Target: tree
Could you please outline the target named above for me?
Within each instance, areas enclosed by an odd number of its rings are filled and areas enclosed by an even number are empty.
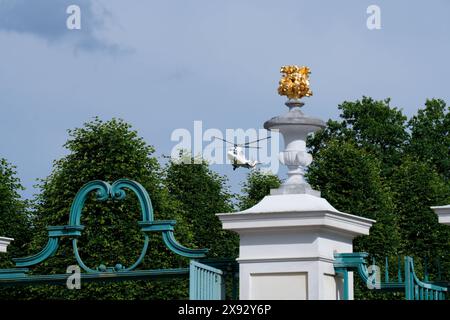
[[[309,168],[307,178],[313,187],[321,191],[321,196],[328,200],[338,210],[352,214],[376,220],[370,231],[370,235],[358,237],[354,242],[354,251],[365,251],[380,259],[397,254],[399,246],[399,233],[398,233],[393,200],[380,175],[381,170],[379,161],[369,153],[358,148],[350,142],[344,142],[330,141],[326,147],[317,152],[313,162]]]
[[[379,161],[372,155],[366,151],[360,149],[350,142],[329,141],[326,147],[317,152],[313,162],[309,168],[307,175],[308,180],[314,188],[321,191],[321,196],[328,200],[330,204],[340,211],[376,220],[371,228],[369,236],[360,236],[353,240],[353,252],[368,252],[371,258],[375,258],[379,262],[383,262],[386,256],[392,261],[396,260],[400,244],[400,238],[394,211],[394,203],[388,188],[383,183]],[[396,297],[390,294],[369,291],[364,283],[356,275],[355,280],[355,299],[392,299]]]
[[[40,182],[39,188],[41,192],[34,203],[35,219],[35,236],[30,246],[31,252],[38,252],[47,240],[46,226],[67,224],[70,206],[78,190],[87,182],[97,179],[112,182],[121,178],[132,179],[142,184],[149,192],[155,212],[155,220],[175,219],[178,223],[174,231],[179,241],[187,246],[192,246],[192,236],[188,226],[184,221],[180,204],[171,198],[161,179],[162,171],[156,159],[152,156],[154,148],[146,144],[128,124],[121,120],[114,119],[104,122],[96,118],[80,128],[69,130],[69,140],[64,145],[70,153],[54,163],[54,167],[50,176]],[[81,223],[86,227],[79,241],[80,254],[86,265],[95,268],[100,264],[112,266],[118,263],[129,267],[138,257],[143,244],[143,237],[137,222],[140,217],[140,209],[137,200],[129,193],[125,200],[100,202],[93,199],[87,199]],[[128,281],[115,283],[82,283],[82,290],[68,290],[64,287],[37,286],[30,289],[29,298],[80,299],[138,299],[161,298],[165,299],[187,297],[188,292],[186,281],[176,284],[145,281]],[[164,248],[160,235],[151,238],[148,255],[144,262],[144,268],[163,268],[187,265],[187,260],[179,257]],[[41,274],[55,273],[65,273],[68,266],[76,264],[69,241],[64,240],[57,254],[40,265],[33,268],[33,272]]]
[[[216,258],[236,258],[239,245],[237,234],[222,229],[221,221],[214,215],[217,213],[225,213],[233,211],[233,206],[231,201],[233,196],[229,191],[226,178],[217,174],[209,169],[207,162],[201,161],[194,163],[194,159],[189,154],[181,152],[181,156],[179,161],[169,161],[166,167],[166,177],[164,182],[167,186],[170,194],[180,202],[187,222],[193,229],[193,242],[200,247],[205,247],[210,249],[208,256]]]
[[[0,236],[15,238],[8,248],[8,254],[0,254],[0,268],[7,268],[12,266],[11,258],[25,252],[24,249],[30,238],[30,220],[27,214],[27,202],[22,200],[20,196],[19,191],[24,189],[21,184],[20,180],[17,176],[16,167],[12,165],[5,159],[0,159]]]
[[[281,180],[277,176],[270,173],[266,173],[259,170],[252,170],[247,176],[246,182],[244,182],[242,190],[242,195],[238,198],[239,202],[239,206],[240,210],[244,210],[249,208],[255,205],[262,200],[265,196],[270,194],[270,189],[278,188],[281,184]]]
[[[439,174],[445,177],[447,181],[450,180],[450,113],[444,101],[439,99],[426,100],[425,109],[420,109],[417,114],[410,119],[408,123],[408,127],[412,133],[407,148],[408,153],[417,157],[422,162],[434,166]]]
[[[440,258],[443,266],[448,265],[448,247],[449,237],[448,228],[438,224],[436,215],[430,210],[429,206],[443,204],[448,196],[449,126],[449,117],[443,100],[428,100],[425,109],[420,111],[408,122],[399,109],[390,107],[389,100],[375,101],[370,98],[363,97],[361,101],[343,103],[339,107],[342,111],[340,121],[329,120],[325,129],[318,132],[307,142],[315,157],[309,175],[312,184],[316,184],[323,196],[339,209],[347,207],[348,212],[369,217],[364,211],[356,212],[358,207],[358,198],[368,205],[381,203],[380,195],[391,203],[384,210],[382,207],[374,208],[376,223],[372,228],[369,237],[355,239],[354,245],[356,251],[367,251],[377,257],[384,253],[388,255],[396,252],[400,255],[412,255],[418,258],[416,268],[420,271],[420,265],[426,259]],[[378,174],[372,175],[376,170],[367,171],[368,164],[373,161],[381,169]],[[360,297],[370,297],[360,290],[356,290]],[[373,160],[361,162],[362,157],[368,157]],[[373,190],[367,189],[369,185],[374,186]],[[354,180],[360,181],[360,186]]]
[[[404,146],[408,138],[408,134],[406,131],[406,118],[399,109],[390,106],[390,99],[386,99],[382,101],[376,101],[369,97],[363,97],[362,100],[358,100],[354,102],[345,101],[337,107],[342,111],[340,115],[342,121],[337,121],[329,120],[325,129],[318,132],[308,140],[308,146],[311,150],[313,156],[331,140],[350,141],[360,148],[364,149],[373,154],[380,160],[382,172],[383,176],[389,176],[393,169],[393,167],[399,163],[402,157]]]
[[[419,260],[416,261],[423,264],[426,258],[429,262],[438,260],[445,267],[441,270],[446,272],[444,279],[450,279],[450,258],[448,254],[450,251],[450,229],[446,226],[439,224],[437,215],[430,208],[429,206],[442,205],[450,203],[450,185],[446,183],[445,178],[439,175],[434,168],[426,163],[417,160],[411,157],[407,157],[396,171],[390,181],[397,202],[396,211],[398,217],[399,229],[402,236],[402,246],[401,250],[403,254],[413,256]],[[438,271],[436,266],[432,266],[429,270],[431,274],[437,274]]]

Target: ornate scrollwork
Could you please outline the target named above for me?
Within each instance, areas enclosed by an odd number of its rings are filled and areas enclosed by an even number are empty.
[[[163,241],[170,250],[179,255],[190,258],[203,258],[209,249],[190,249],[183,246],[176,241],[173,232],[176,221],[172,220],[166,220],[154,221],[154,213],[150,197],[144,187],[137,182],[126,179],[119,179],[111,185],[106,182],[98,180],[91,181],[83,186],[78,192],[71,206],[69,217],[69,224],[65,226],[52,226],[48,227],[48,233],[49,239],[47,245],[38,253],[34,255],[26,257],[13,259],[16,263],[16,267],[25,267],[38,264],[47,259],[55,254],[59,246],[59,242],[62,237],[68,237],[72,239],[72,246],[75,257],[79,265],[88,273],[109,272],[126,272],[131,271],[141,264],[147,252],[149,243],[149,238],[148,233],[153,232],[161,232]],[[89,194],[95,191],[97,200],[102,201],[109,199],[123,200],[126,196],[126,189],[130,190],[135,194],[139,201],[141,210],[141,221],[138,222],[144,235],[144,243],[139,257],[129,268],[117,263],[114,267],[108,267],[101,264],[95,269],[89,268],[82,260],[79,254],[78,247],[78,239],[81,235],[84,228],[80,223],[82,211],[86,200]]]

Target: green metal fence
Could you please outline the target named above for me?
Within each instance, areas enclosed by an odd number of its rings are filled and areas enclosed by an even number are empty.
[[[418,279],[414,270],[414,265],[412,257],[405,257],[405,295],[407,300],[445,300],[446,298],[447,288],[429,283],[424,282]]]
[[[97,180],[89,182],[82,187],[74,198],[70,211],[68,225],[47,227],[48,233],[48,242],[40,252],[27,257],[13,258],[16,268],[6,269],[0,269],[0,286],[11,286],[33,284],[66,284],[71,274],[33,274],[29,268],[40,264],[56,254],[62,241],[71,241],[74,255],[81,272],[80,277],[81,281],[119,281],[137,279],[185,278],[189,276],[192,287],[196,289],[192,297],[196,299],[214,299],[222,297],[222,271],[191,260],[190,268],[162,269],[153,270],[139,269],[148,251],[149,235],[153,233],[160,233],[164,244],[169,250],[178,255],[191,259],[206,258],[207,249],[193,249],[185,247],[176,241],[174,234],[176,220],[154,220],[152,202],[146,190],[137,182],[126,179],[121,179],[111,184]],[[80,222],[83,208],[88,195],[95,192],[97,201],[104,201],[108,199],[123,200],[126,196],[127,191],[135,195],[140,203],[141,211],[141,219],[137,222],[144,237],[144,243],[139,257],[128,266],[123,265],[118,263],[112,266],[108,266],[101,264],[97,266],[89,266],[82,260],[78,250],[79,240],[85,228]]]
[[[399,264],[397,281],[391,281],[389,277],[387,257],[385,263],[385,274],[384,281],[381,281],[381,275],[375,273],[380,271],[373,267],[370,273],[367,262],[368,253],[361,252],[357,253],[336,253],[334,265],[335,272],[343,277],[344,281],[344,292],[343,296],[344,300],[349,300],[349,289],[348,272],[353,271],[367,284],[368,289],[395,292],[405,292],[405,300],[445,300],[449,289],[446,287],[419,280],[415,272],[413,258],[406,256],[404,259],[404,279],[402,279],[401,264],[399,259]],[[374,260],[371,265],[376,265]]]
[[[220,300],[224,299],[224,294],[225,290],[223,280],[223,272],[220,270],[204,264],[194,261],[190,261],[190,290],[189,294],[190,300]]]

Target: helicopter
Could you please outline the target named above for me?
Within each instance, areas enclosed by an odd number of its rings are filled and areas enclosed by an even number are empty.
[[[233,145],[233,148],[228,149],[227,155],[228,159],[232,162],[233,171],[240,167],[250,169],[255,167],[258,163],[257,161],[246,159],[244,153],[244,148],[253,148],[260,149],[260,146],[251,146],[249,145],[264,140],[272,138],[270,136],[268,137],[241,144],[237,144],[223,139],[218,137],[213,138],[218,139]]]

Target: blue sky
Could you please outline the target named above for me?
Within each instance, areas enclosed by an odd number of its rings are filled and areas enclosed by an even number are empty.
[[[377,99],[392,98],[392,105],[402,108],[407,116],[411,116],[422,106],[426,99],[436,97],[449,101],[450,47],[450,2],[445,0],[415,1],[381,1],[347,0],[343,1],[181,0],[97,0],[0,0],[0,155],[16,165],[22,182],[27,189],[22,195],[31,197],[36,179],[46,177],[51,171],[53,161],[66,153],[62,146],[67,139],[67,129],[78,127],[95,116],[106,120],[118,116],[130,123],[148,143],[156,147],[157,155],[168,154],[176,143],[170,140],[171,132],[179,127],[193,130],[193,120],[203,120],[203,128],[261,128],[265,120],[286,111],[283,98],[276,94],[280,66],[288,64],[308,65],[311,69],[311,86],[315,96],[306,100],[305,113],[325,119],[338,117],[337,105],[345,100],[354,100],[366,95]],[[66,25],[66,7],[75,3],[81,7],[81,30],[67,30]],[[381,8],[381,30],[367,30],[367,6],[375,4]],[[229,176],[233,191],[237,191],[246,171],[234,171],[227,165],[216,165],[214,169]]]

